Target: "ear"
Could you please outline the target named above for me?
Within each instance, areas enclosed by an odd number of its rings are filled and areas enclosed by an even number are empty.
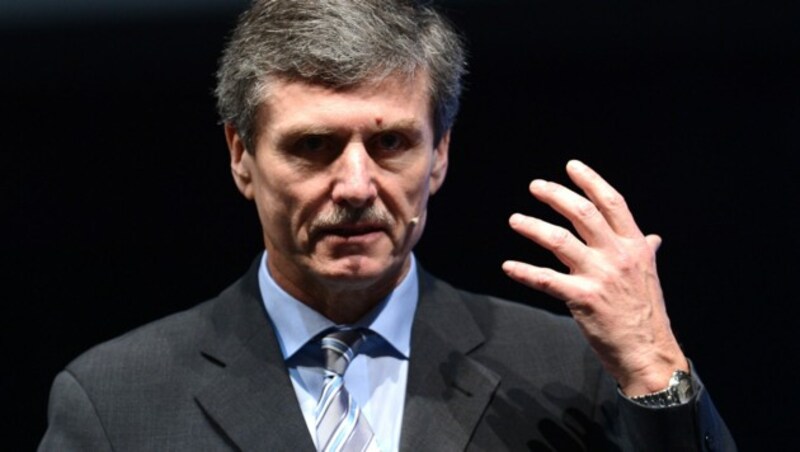
[[[235,126],[229,123],[225,123],[224,129],[226,140],[230,155],[232,175],[235,183],[240,192],[248,199],[253,199],[253,190],[252,173],[254,165],[253,156],[247,152],[245,145]]]
[[[442,136],[434,150],[430,181],[430,193],[435,194],[443,184],[447,172],[449,151],[450,135],[451,131],[447,130]]]

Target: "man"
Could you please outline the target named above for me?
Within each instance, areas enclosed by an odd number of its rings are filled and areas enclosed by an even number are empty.
[[[609,450],[730,450],[736,447],[670,329],[655,267],[659,237],[641,235],[621,196],[591,169],[576,160],[568,163],[567,172],[586,197],[557,184],[540,180],[531,183],[531,193],[567,218],[581,237],[530,216],[512,215],[511,228],[551,251],[571,269],[569,275],[519,262],[505,262],[502,268],[514,279],[566,301],[575,320],[553,316],[528,307],[454,289],[420,269],[411,251],[424,230],[428,198],[439,190],[447,174],[451,128],[457,111],[464,60],[461,42],[447,23],[432,8],[406,0],[263,0],[243,14],[220,63],[217,94],[236,186],[258,209],[266,251],[244,277],[214,299],[92,349],[69,365],[55,380],[51,396],[48,429],[40,450]]]

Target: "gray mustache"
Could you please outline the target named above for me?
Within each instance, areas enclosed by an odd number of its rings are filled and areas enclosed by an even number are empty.
[[[320,230],[333,229],[344,226],[367,223],[372,225],[376,225],[387,228],[391,228],[394,224],[394,219],[386,210],[373,204],[369,206],[359,208],[337,205],[334,209],[324,213],[317,217],[312,223],[309,229],[311,236],[318,234]]]

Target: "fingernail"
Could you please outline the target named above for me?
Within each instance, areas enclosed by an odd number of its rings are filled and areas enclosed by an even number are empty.
[[[536,190],[543,189],[547,182],[541,179],[534,179],[530,184],[530,189],[532,190]]]
[[[582,170],[586,168],[586,165],[579,160],[575,159],[573,159],[568,162],[568,166],[569,166],[576,170]]]

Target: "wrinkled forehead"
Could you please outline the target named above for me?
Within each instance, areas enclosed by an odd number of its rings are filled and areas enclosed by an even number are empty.
[[[429,126],[433,129],[433,100],[431,92],[431,79],[425,71],[419,71],[413,74],[393,73],[369,78],[357,84],[347,85],[336,85],[325,81],[311,80],[283,75],[266,77],[260,84],[257,98],[261,100],[256,108],[255,127],[255,135],[256,139],[277,112],[279,106],[289,101],[312,94],[318,99],[344,97],[350,94],[355,94],[362,98],[383,100],[387,98],[393,99],[400,104],[404,103],[421,102],[425,109],[424,116]],[[287,97],[287,92],[295,93]]]
[[[268,101],[276,86],[280,86],[292,83],[296,83],[312,87],[324,88],[333,92],[347,92],[371,90],[379,90],[385,87],[396,83],[401,85],[412,86],[423,91],[432,101],[432,81],[428,71],[420,69],[411,72],[379,72],[354,82],[343,82],[333,77],[329,78],[319,77],[309,79],[293,74],[287,74],[283,73],[266,75],[255,84],[256,96],[252,97],[260,100],[262,104]]]

